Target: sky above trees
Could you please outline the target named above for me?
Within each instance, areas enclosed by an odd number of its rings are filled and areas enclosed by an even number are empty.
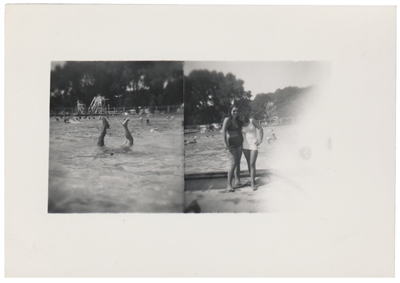
[[[258,93],[272,93],[279,89],[291,86],[302,87],[306,87],[326,82],[330,79],[331,71],[331,67],[330,62],[314,61],[306,61],[298,62],[288,61],[266,62],[242,62],[232,61],[228,62],[224,61],[184,61],[184,73],[186,77],[193,70],[200,69],[221,72],[225,74],[230,73],[234,74],[237,78],[243,80],[245,91],[251,91],[253,100]]]

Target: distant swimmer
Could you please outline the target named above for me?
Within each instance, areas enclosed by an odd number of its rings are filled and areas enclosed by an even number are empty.
[[[102,117],[103,122],[102,125],[101,131],[98,140],[97,146],[101,147],[105,145],[104,142],[104,138],[106,134],[106,130],[111,128],[110,127],[108,120],[104,117]],[[125,118],[125,119],[122,124],[124,128],[125,132],[126,141],[124,142],[123,146],[133,146],[134,142],[133,138],[128,128],[128,124],[129,118]]]
[[[192,141],[189,141],[185,140],[184,143],[185,145],[190,144],[198,143],[197,142],[196,137],[194,137]]]
[[[276,140],[277,138],[275,134],[273,132],[272,136],[270,136],[266,137],[266,139],[268,143],[269,144],[271,140]]]
[[[81,123],[81,121],[80,121],[76,118],[71,118],[69,119],[70,123]]]

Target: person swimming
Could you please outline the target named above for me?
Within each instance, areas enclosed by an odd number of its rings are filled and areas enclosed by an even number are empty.
[[[198,137],[194,137],[192,141],[189,141],[185,140],[184,143],[185,145],[190,144],[198,143],[197,142],[196,138]]]
[[[101,147],[105,145],[104,140],[107,130],[111,128],[108,121],[105,117],[102,117],[103,122],[99,137],[98,139],[97,146]],[[123,146],[128,146],[130,147],[134,145],[134,140],[128,128],[128,126],[129,118],[125,118],[122,124],[124,128],[125,132],[126,141],[124,142]]]
[[[83,122],[81,120],[80,122],[77,118],[73,117],[69,119],[70,124],[71,123],[76,123],[74,124],[79,123]]]
[[[133,137],[132,136],[128,128],[128,126],[129,118],[126,118],[123,122],[123,124],[122,124],[124,128],[126,140],[123,145],[124,146],[130,146],[130,147],[134,145]]]

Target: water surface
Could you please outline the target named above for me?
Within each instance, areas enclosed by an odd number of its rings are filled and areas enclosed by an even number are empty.
[[[108,212],[112,213],[127,212],[183,212],[183,206],[184,173],[183,150],[183,133],[182,122],[183,116],[179,114],[168,120],[166,115],[150,116],[150,124],[146,124],[146,117],[143,124],[139,124],[139,117],[131,116],[128,126],[134,139],[134,147],[121,147],[125,139],[122,123],[124,116],[118,116],[110,117],[110,127],[105,138],[105,147],[96,147],[102,121],[98,119],[84,119],[79,123],[66,123],[50,118],[49,203],[49,212],[85,213],[98,212]]]

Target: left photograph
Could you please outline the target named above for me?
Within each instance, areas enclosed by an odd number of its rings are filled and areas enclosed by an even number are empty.
[[[48,213],[182,213],[184,206],[184,190],[183,83],[183,62],[177,61],[52,61],[50,72],[50,119]]]

